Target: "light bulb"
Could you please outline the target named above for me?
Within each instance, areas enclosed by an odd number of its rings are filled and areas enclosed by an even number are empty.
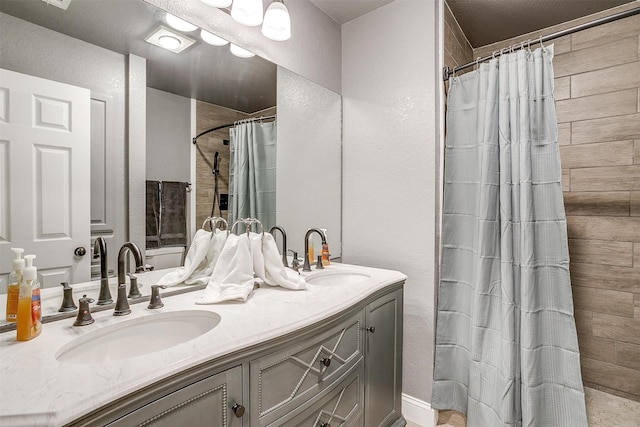
[[[166,35],[158,37],[158,42],[164,47],[168,49],[173,50],[177,49],[181,44],[180,40],[178,38],[171,36]]]
[[[218,46],[223,46],[229,43],[228,41],[214,34],[203,29],[202,29],[200,33],[202,40],[211,45]]]
[[[205,4],[215,7],[220,8],[225,8],[230,6],[232,2],[232,0],[200,0]]]
[[[243,58],[249,58],[255,56],[255,54],[236,45],[232,43],[230,45],[230,50],[232,54],[238,57]]]
[[[283,41],[291,38],[291,27],[290,16],[284,3],[275,0],[268,8],[265,14],[262,29],[262,34],[269,39],[276,41]]]
[[[263,21],[263,9],[262,0],[235,0],[232,5],[231,14],[232,18],[237,22],[243,25],[250,26],[259,26]]]
[[[177,30],[182,31],[188,32],[193,31],[199,27],[190,23],[182,19],[168,13],[166,15],[166,20],[167,24]]]

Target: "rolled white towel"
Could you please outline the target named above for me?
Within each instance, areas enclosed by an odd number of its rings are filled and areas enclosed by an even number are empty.
[[[209,243],[209,247],[205,259],[204,267],[200,269],[196,269],[185,281],[185,283],[190,285],[195,284],[207,284],[219,257],[223,247],[224,247],[228,234],[226,231],[215,229]]]
[[[282,258],[277,248],[275,240],[272,235],[269,233],[264,236],[262,243],[262,252],[265,271],[265,276],[261,278],[268,284],[272,286],[279,286],[293,290],[302,290],[306,289],[306,283],[303,277],[296,272],[284,266],[282,262]]]

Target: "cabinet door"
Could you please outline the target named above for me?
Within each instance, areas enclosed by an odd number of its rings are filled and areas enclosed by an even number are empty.
[[[206,378],[169,394],[146,405],[107,425],[110,426],[153,426],[157,427],[194,426],[230,427],[242,427],[242,418],[235,415],[233,408],[235,404],[242,404],[242,370],[239,366]],[[244,412],[244,407],[238,413]]]
[[[402,288],[378,299],[367,306],[365,312],[365,426],[388,426],[401,417],[402,359]]]

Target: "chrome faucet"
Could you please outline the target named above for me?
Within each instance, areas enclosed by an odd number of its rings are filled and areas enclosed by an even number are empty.
[[[119,316],[128,315],[131,311],[127,299],[125,279],[125,264],[127,252],[131,252],[134,257],[136,265],[136,272],[144,271],[144,261],[140,250],[137,245],[131,242],[125,242],[119,250],[117,262],[118,274],[118,293],[114,315]]]
[[[319,234],[322,240],[322,244],[325,245],[327,244],[325,235],[320,229],[316,228],[311,228],[305,233],[304,244],[304,258],[303,271],[311,271],[309,260],[309,238],[311,234],[315,232]]]
[[[285,230],[282,227],[278,226],[274,226],[270,229],[270,233],[275,237],[275,236],[274,232],[277,230],[281,232],[282,236],[282,246],[283,244],[282,253],[282,261],[285,267],[289,267],[287,257],[287,239]]]
[[[100,290],[97,305],[106,305],[113,302],[109,287],[108,278],[108,270],[107,247],[106,240],[102,237],[97,237],[94,243],[93,254],[94,258],[100,257]]]

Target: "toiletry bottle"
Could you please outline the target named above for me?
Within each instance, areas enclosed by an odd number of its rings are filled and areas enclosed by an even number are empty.
[[[21,259],[21,255],[25,250],[21,248],[10,248],[16,254],[16,258],[13,262],[13,267],[8,279],[7,297],[6,304],[6,321],[11,322],[16,322],[17,318],[18,308],[19,288],[22,280],[25,263],[23,259]]]
[[[311,264],[315,262],[314,249],[314,235],[310,235],[312,236],[309,236],[308,255],[309,263]]]
[[[330,255],[328,245],[329,244],[325,243],[323,244],[322,245],[322,249],[321,253],[322,257],[322,265],[325,267],[330,265],[330,258],[329,260]],[[323,228],[321,230],[325,236],[325,241],[329,242],[328,241],[327,230]]]
[[[24,268],[23,279],[20,287],[18,304],[17,327],[17,341],[26,341],[36,337],[40,334],[42,329],[41,316],[40,286],[37,277],[37,270],[33,263],[36,255],[25,255],[26,267]]]

